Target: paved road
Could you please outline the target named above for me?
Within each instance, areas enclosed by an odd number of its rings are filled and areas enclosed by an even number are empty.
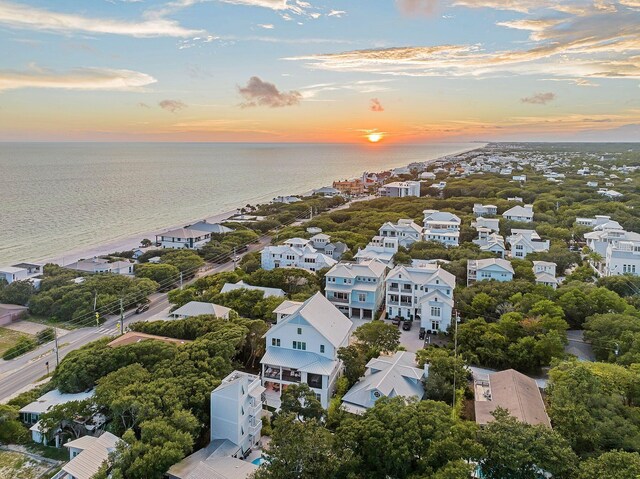
[[[7,361],[0,360],[0,403],[8,400],[12,397],[31,388],[47,374],[47,361],[52,371],[56,366],[55,344],[51,342],[13,360]],[[59,338],[59,359],[61,360],[70,352],[98,339],[109,336],[113,336],[119,333],[118,324],[119,320],[118,316],[109,316],[105,322],[98,327],[88,327],[71,330]],[[167,298],[167,293],[156,293],[150,296],[151,304],[149,310],[137,315],[130,311],[125,314],[124,324],[125,328],[133,322],[144,321],[156,318],[169,309],[170,305]],[[226,263],[199,273],[189,283],[201,277],[221,272],[233,270],[233,262]],[[271,237],[262,238],[259,243],[249,245],[247,253],[258,251],[271,242]]]

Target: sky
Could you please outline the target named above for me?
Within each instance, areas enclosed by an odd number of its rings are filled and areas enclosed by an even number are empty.
[[[0,1],[0,141],[150,141],[365,142],[371,138],[393,143],[413,143],[475,141],[640,141],[640,0],[55,0]]]

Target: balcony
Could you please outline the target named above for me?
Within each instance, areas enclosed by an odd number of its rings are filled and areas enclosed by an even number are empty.
[[[262,426],[262,422],[261,420],[259,421],[250,421],[249,429],[248,433],[252,436],[255,437],[260,437],[261,433]]]
[[[390,286],[386,289],[389,291],[397,292],[399,291],[399,287],[397,286]]]
[[[410,302],[402,301],[400,302],[400,306],[411,307],[412,305],[413,304],[409,301]]]
[[[290,382],[294,382],[299,383],[301,382],[301,373],[297,371],[293,370],[284,370],[283,368],[282,375],[282,380]]]
[[[280,379],[280,372],[279,368],[276,368],[266,367],[263,374],[264,377],[270,379]]]
[[[396,300],[387,300],[386,303],[388,305],[395,305],[397,306],[399,302]]]
[[[329,298],[330,302],[335,303],[348,305],[349,303],[349,298],[347,297],[343,298],[334,296]]]

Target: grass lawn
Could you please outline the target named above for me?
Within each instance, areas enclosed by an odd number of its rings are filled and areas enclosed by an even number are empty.
[[[46,477],[51,477],[46,474],[51,468],[50,465],[33,460],[19,453],[0,450],[0,479],[38,479]]]
[[[5,328],[0,327],[0,356],[17,342],[20,337],[28,335],[22,333]]]
[[[57,448],[52,446],[45,446],[41,444],[30,443],[25,446],[28,451],[35,454],[51,459],[62,461],[69,461],[69,450],[64,447]]]
[[[28,315],[24,320],[45,325],[51,327],[55,327],[70,330],[76,329],[82,327],[82,325],[74,324],[66,322],[55,321],[50,318],[41,316]]]

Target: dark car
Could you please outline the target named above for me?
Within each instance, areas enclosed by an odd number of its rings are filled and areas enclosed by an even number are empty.
[[[138,305],[135,311],[135,314],[139,314],[149,310],[150,304],[150,302],[145,302]]]
[[[402,330],[405,331],[410,331],[412,326],[412,320],[405,320],[402,325]]]
[[[426,331],[425,328],[420,328],[419,335],[419,339],[424,340],[426,335]]]
[[[402,321],[402,318],[398,316],[397,316],[393,318],[392,317],[391,321],[393,325],[398,326],[399,326]]]

